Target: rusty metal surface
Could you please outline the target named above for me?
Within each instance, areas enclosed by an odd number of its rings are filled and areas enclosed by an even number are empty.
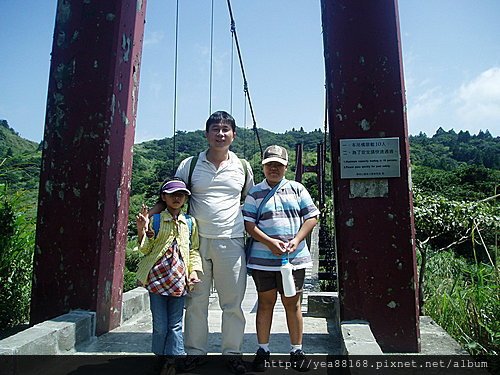
[[[411,192],[409,186],[409,150],[398,18],[396,1],[332,0],[322,0],[322,12],[330,134],[331,138],[339,281],[339,293],[341,301],[341,316],[343,320],[368,320],[376,337],[384,352],[416,352],[420,349],[414,229]],[[359,180],[353,185],[350,179],[341,179],[339,169],[339,143],[341,139],[370,138],[380,138],[399,137],[401,177],[391,178],[375,183],[371,180]]]
[[[31,315],[31,322],[36,323],[77,308],[92,310],[97,312],[97,333],[102,333],[119,325],[128,216],[128,208],[139,78],[146,0],[114,0],[105,2],[91,1],[58,1],[49,80],[40,184]]]

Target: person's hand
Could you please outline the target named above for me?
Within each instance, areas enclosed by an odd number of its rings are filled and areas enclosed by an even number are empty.
[[[188,285],[190,288],[194,287],[194,285],[200,282],[201,282],[196,271],[192,271],[189,275],[188,281]]]
[[[286,248],[286,252],[290,253],[294,252],[297,248],[299,243],[298,242],[295,238],[293,239],[287,243]]]
[[[147,229],[149,225],[148,207],[144,204],[143,204],[140,211],[136,217],[136,221],[138,233],[146,233],[147,236]]]
[[[284,242],[278,239],[272,239],[269,248],[272,253],[276,256],[281,256],[287,253],[287,243]]]

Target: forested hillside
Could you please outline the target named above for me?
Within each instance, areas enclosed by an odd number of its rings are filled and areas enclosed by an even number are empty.
[[[484,132],[480,131],[477,135],[470,135],[468,131],[456,133],[453,129],[447,132],[440,127],[431,139],[424,134],[410,137],[411,155],[411,160],[413,168],[413,181],[416,187],[426,192],[439,194],[452,199],[475,200],[484,199],[495,194],[495,187],[500,184],[500,137],[493,138],[488,131]]]
[[[500,144],[499,137],[493,138],[488,131],[483,132],[481,131],[476,135],[472,135],[467,131],[461,131],[457,133],[453,130],[446,132],[440,127],[432,138],[428,138],[425,134],[421,133],[417,136],[410,136],[410,142],[412,155],[412,162],[415,164],[430,167],[437,169],[452,170],[456,168],[462,163],[472,164],[494,169],[500,169]]]
[[[181,160],[188,156],[194,155],[206,149],[207,147],[204,131],[199,130],[192,132],[177,132],[175,142],[176,154],[173,156],[173,138],[148,141],[135,145],[133,170],[132,195],[155,190],[160,182],[172,174],[175,168]],[[295,144],[303,142],[305,151],[315,159],[316,145],[324,140],[324,134],[319,130],[307,133],[302,129],[289,131],[279,134],[260,129],[259,134],[263,148],[272,144],[281,144],[290,150],[291,161],[294,157]],[[260,161],[259,147],[256,136],[252,130],[238,128],[236,138],[231,149],[240,156],[248,160],[254,165]],[[254,171],[260,176],[260,167]],[[289,172],[293,172],[293,167]]]
[[[432,137],[422,134],[410,137],[412,172],[413,180],[417,187],[453,198],[478,199],[493,195],[495,186],[499,184],[500,158],[500,137],[492,137],[488,131],[473,135],[468,132],[445,131],[440,127]],[[149,195],[155,192],[158,184],[172,173],[179,161],[188,156],[195,154],[207,148],[203,130],[189,132],[179,131],[175,139],[176,156],[174,161],[173,148],[173,137],[139,143],[134,148],[132,187],[131,195],[145,193]],[[39,145],[34,142],[21,138],[9,125],[6,120],[0,120],[0,183],[5,183],[11,190],[25,189],[37,192],[41,153]],[[315,164],[317,143],[325,141],[324,133],[318,129],[312,132],[293,129],[281,134],[259,129],[259,134],[263,148],[271,144],[281,144],[290,150],[291,161],[295,156],[294,152],[296,143],[304,143],[305,164]],[[239,128],[232,150],[258,166],[260,156],[257,138],[252,130]],[[259,168],[255,168],[258,178],[262,178]],[[289,175],[293,175],[294,169],[291,165]]]
[[[41,158],[41,154],[38,144],[20,137],[9,125],[6,120],[0,120],[0,184],[5,183],[13,190],[22,189],[32,190],[36,195],[38,188],[38,180]]]
[[[37,150],[39,144],[25,139],[19,136],[19,135],[15,130],[11,128],[6,120],[0,120],[0,156],[4,157],[7,156],[11,156],[28,152],[33,152]]]
[[[473,135],[468,132],[445,131],[440,127],[432,137],[422,134],[410,137],[412,172],[413,180],[417,187],[452,198],[477,199],[485,198],[494,194],[495,185],[499,185],[500,157],[500,137],[492,137],[488,131]],[[178,131],[175,141],[176,154],[174,161],[173,148],[173,137],[139,143],[134,148],[132,187],[131,195],[146,193],[148,195],[153,194],[161,181],[172,173],[179,161],[188,156],[195,154],[207,148],[203,130],[189,132]],[[41,153],[39,145],[34,142],[21,138],[9,125],[6,120],[0,120],[0,183],[5,183],[11,190],[26,189],[37,193]],[[324,133],[319,129],[312,132],[293,129],[281,134],[259,129],[259,134],[263,148],[271,144],[281,144],[290,150],[291,161],[295,156],[294,152],[296,143],[304,143],[305,164],[315,164],[317,143],[324,141]],[[252,130],[239,128],[232,150],[258,166],[259,160],[259,150],[256,136]],[[259,168],[255,168],[258,178],[262,178]],[[293,164],[288,174],[293,175]]]

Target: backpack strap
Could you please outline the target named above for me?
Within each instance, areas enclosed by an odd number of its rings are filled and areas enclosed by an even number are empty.
[[[248,168],[246,159],[239,159],[242,165],[244,172],[245,178],[243,187],[242,191],[242,193],[248,181]]]
[[[185,213],[184,215],[188,226],[189,234],[189,246],[191,249],[191,238],[193,230],[193,219],[191,215]]]
[[[263,199],[259,205],[257,210],[255,224],[257,225],[260,219],[263,207],[270,198],[274,195],[276,191],[282,188],[282,187],[289,181],[284,178],[280,181],[280,183],[274,186],[267,194]]]
[[[161,218],[161,214],[159,213],[152,215],[153,221],[154,238],[156,238],[158,235],[160,227]]]
[[[198,160],[198,155],[194,156],[193,156],[190,162],[188,177],[187,185],[188,189],[191,189],[192,177],[194,170]],[[242,193],[248,181],[248,167],[246,159],[241,159],[237,157],[237,158],[240,162],[244,171],[245,178],[242,191]]]
[[[198,160],[198,155],[195,156],[194,155],[190,162],[189,172],[188,176],[187,187],[191,190],[192,177],[193,173],[194,170]]]
[[[154,237],[155,239],[158,235],[160,227],[161,219],[161,214],[159,213],[157,214],[152,215],[153,223]],[[189,233],[189,238],[191,238],[192,233],[193,221],[192,216],[184,213],[188,227]]]
[[[188,214],[184,214],[184,216],[185,216],[189,231],[189,235],[191,238],[192,233],[193,221],[192,216]]]

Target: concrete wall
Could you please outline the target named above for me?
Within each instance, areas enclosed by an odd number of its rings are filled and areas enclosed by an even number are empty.
[[[88,345],[91,341],[96,340],[95,313],[90,311],[75,310],[51,320],[45,321],[0,341],[0,355],[48,355],[71,354],[76,352],[80,346]],[[334,292],[311,292],[307,293],[308,316],[317,317],[324,317],[334,322],[333,324],[340,327],[340,338],[343,355],[381,355],[390,353],[383,353],[372,332],[369,322],[363,321],[340,321],[338,293]],[[420,317],[422,351],[418,354],[451,355],[467,355],[467,352],[436,323],[429,317]],[[121,325],[136,318],[149,311],[149,299],[148,292],[143,288],[137,288],[123,294],[123,300],[121,320]]]
[[[87,344],[96,338],[96,329],[95,312],[80,310],[75,310],[68,313],[35,325],[25,330],[0,341],[0,355],[40,355],[71,354],[81,345]],[[143,288],[137,288],[123,294],[123,300],[121,316],[121,324],[149,310],[149,301],[148,292]]]

